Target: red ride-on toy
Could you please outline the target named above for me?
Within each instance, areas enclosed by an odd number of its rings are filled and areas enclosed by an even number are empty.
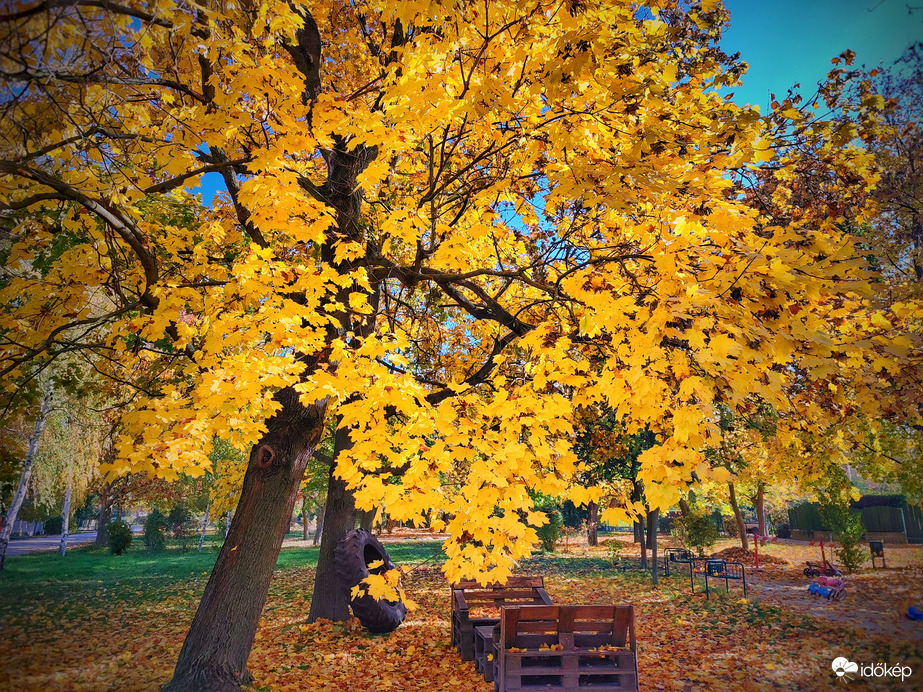
[[[818,563],[807,561],[807,566],[803,572],[805,576],[812,577],[816,577],[822,575],[830,577],[839,577],[843,574],[825,559],[824,541],[820,541],[822,557],[822,563]],[[813,540],[810,545],[814,546]]]

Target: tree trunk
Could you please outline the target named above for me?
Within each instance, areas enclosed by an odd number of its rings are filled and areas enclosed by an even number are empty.
[[[322,534],[314,587],[308,621],[312,623],[321,618],[333,621],[346,621],[349,616],[349,606],[335,570],[334,554],[337,543],[351,530],[355,527],[356,513],[353,493],[347,490],[345,482],[335,476],[336,459],[340,451],[351,448],[352,443],[347,429],[338,429],[336,433],[333,457],[328,483],[327,498],[324,513]]]
[[[636,522],[639,535],[638,541],[640,545],[641,552],[640,557],[640,567],[642,570],[647,569],[648,565],[647,554],[647,542],[645,539],[645,522],[643,517]]]
[[[359,522],[359,527],[371,533],[373,528],[375,516],[378,510],[374,508],[369,510],[358,510]]]
[[[0,571],[4,568],[6,554],[14,523],[24,500],[32,473],[34,461],[47,418],[50,413],[53,393],[52,387],[49,383],[44,390],[38,417],[35,422],[32,435],[30,436],[17,490],[6,514],[2,530],[0,534]]]
[[[768,532],[765,511],[764,484],[761,480],[757,486],[757,492],[755,500],[755,507],[758,519],[758,526],[759,536],[768,536]]]
[[[303,540],[307,541],[309,537],[308,520],[308,502],[307,498],[303,498],[302,502],[301,513],[302,522],[303,530]]]
[[[321,539],[323,533],[324,523],[324,518],[326,511],[326,503],[318,508],[316,524],[313,539],[313,546],[317,546]]]
[[[733,482],[729,482],[730,501],[738,528],[740,534],[741,546],[745,552],[749,552],[749,544],[744,520],[737,501],[735,487]]]
[[[588,507],[587,535],[588,546],[598,546],[598,505],[594,502],[589,502]]]
[[[66,555],[69,525],[69,518],[72,495],[71,481],[68,481],[65,494],[62,515],[62,531],[59,548],[59,552],[62,557]]]
[[[285,388],[275,396],[283,406],[267,423],[267,432],[251,451],[240,497],[227,539],[223,545],[180,653],[172,680],[164,688],[165,692],[188,692],[204,690],[215,692],[236,691],[251,681],[246,665],[282,542],[288,529],[296,497],[306,465],[321,437],[327,400],[321,400],[310,406],[303,406],[295,389]]]
[[[689,516],[691,512],[690,507],[686,499],[681,497],[679,501],[679,505],[681,516],[685,518]]]
[[[639,521],[635,520],[633,526],[634,537],[633,542],[635,543],[639,543],[643,541],[643,529]]]
[[[648,511],[647,520],[647,545],[648,549],[653,549],[656,543],[657,523],[657,511]]]
[[[198,552],[201,552],[205,540],[206,530],[209,518],[209,512],[211,503],[210,500],[207,503],[203,520],[198,547]]]
[[[657,526],[659,515],[659,510],[655,509],[650,511],[648,518],[649,545],[651,549],[651,559],[652,581],[655,586],[659,583],[657,545]]]

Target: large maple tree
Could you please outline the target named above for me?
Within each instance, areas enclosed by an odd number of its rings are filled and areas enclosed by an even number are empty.
[[[142,394],[122,416],[125,434],[110,473],[204,474],[215,437],[250,453],[236,512],[168,689],[234,689],[248,680],[246,660],[306,464],[331,419],[337,429],[312,617],[345,617],[346,604],[332,572],[333,545],[353,523],[355,508],[384,504],[392,517],[413,520],[437,508],[448,532],[446,576],[501,580],[532,544],[544,514],[533,511],[529,489],[582,502],[597,500],[603,490],[579,484],[581,466],[572,450],[575,411],[603,403],[629,435],[645,430],[659,441],[638,459],[648,506],[667,509],[694,478],[715,475],[701,452],[718,440],[717,405],[744,413],[767,402],[785,415],[778,434],[783,441],[860,405],[874,413],[879,385],[910,346],[885,339],[890,317],[868,304],[867,274],[847,230],[865,217],[871,170],[835,87],[820,110],[782,102],[768,119],[722,95],[745,70],[716,45],[727,14],[719,3],[597,1],[207,2],[153,0],[142,7],[90,0],[24,3],[4,15],[0,191],[9,252],[3,279],[0,364],[11,403],[19,386],[61,354],[81,350],[107,376],[137,384]],[[806,150],[825,164],[813,179],[837,205],[811,208],[792,189]],[[220,174],[225,190],[206,206],[192,194],[205,173]],[[879,104],[871,99],[854,116],[872,129]],[[874,352],[861,343],[880,335]]]

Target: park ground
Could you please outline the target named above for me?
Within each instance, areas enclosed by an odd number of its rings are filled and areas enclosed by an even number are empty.
[[[614,569],[607,550],[572,541],[554,554],[537,555],[520,565],[520,573],[543,574],[549,594],[558,603],[632,603],[636,606],[641,690],[843,690],[845,684],[832,673],[831,660],[842,655],[855,662],[910,666],[914,673],[907,681],[854,679],[848,689],[923,690],[923,624],[901,617],[907,606],[923,603],[923,547],[887,546],[888,569],[873,570],[869,562],[849,579],[848,596],[839,604],[809,596],[803,562],[819,559],[819,548],[796,542],[775,543],[760,550],[775,560],[758,573],[748,568],[749,589],[745,600],[738,587],[706,600],[704,593],[690,594],[688,574],[673,572],[654,588],[647,573]],[[0,690],[155,690],[168,679],[217,554],[217,539],[213,536],[202,553],[173,549],[152,557],[137,540],[128,553],[117,557],[93,547],[75,548],[64,559],[52,552],[11,558],[0,578]],[[306,624],[318,550],[299,540],[289,538],[280,556],[249,663],[258,690],[396,690],[489,692],[492,688],[449,646],[449,588],[439,569],[441,544],[430,536],[383,537],[393,559],[406,570],[405,589],[418,606],[393,634],[382,636],[369,635],[355,622]],[[622,563],[631,563],[638,550],[623,536]],[[725,540],[714,549],[727,549],[735,544]]]

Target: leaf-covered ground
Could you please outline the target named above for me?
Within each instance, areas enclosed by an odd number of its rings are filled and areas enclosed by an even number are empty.
[[[900,663],[913,667],[915,675],[902,686],[881,685],[867,689],[921,689],[923,624],[900,620],[900,611],[923,600],[920,548],[889,548],[889,568],[886,572],[864,569],[850,580],[850,595],[840,604],[805,597],[808,580],[801,575],[804,559],[815,559],[816,548],[791,544],[769,546],[767,552],[789,562],[753,575],[748,600],[737,591],[705,601],[704,595],[689,596],[688,577],[670,576],[654,589],[644,573],[612,570],[603,550],[571,545],[564,554],[535,557],[521,566],[523,572],[545,575],[548,591],[558,603],[634,603],[638,610],[639,664],[642,690],[809,690],[842,689],[829,666],[833,658],[846,655],[851,661]],[[79,550],[62,560],[53,554],[12,559],[0,581],[0,690],[154,690],[167,681],[216,553],[172,553],[151,558],[136,550],[118,558],[94,550]],[[431,557],[438,552],[438,543],[404,541],[388,546],[396,562],[415,569],[404,579],[408,594],[420,604],[397,631],[387,636],[369,636],[355,622],[303,624],[309,608],[316,549],[292,548],[282,552],[249,665],[260,690],[464,690],[488,692],[493,687],[483,682],[470,663],[462,663],[449,645],[449,589]],[[862,690],[861,679],[849,685]]]

